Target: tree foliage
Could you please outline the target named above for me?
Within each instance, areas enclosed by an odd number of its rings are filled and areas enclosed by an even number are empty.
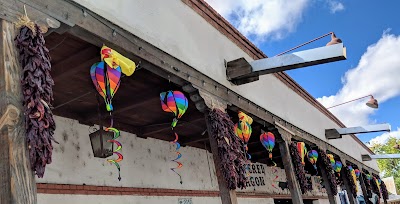
[[[394,178],[395,183],[397,191],[400,189],[400,159],[379,159],[381,160],[377,160],[378,165],[380,169],[384,176],[382,177],[389,177],[393,176]],[[393,147],[397,144],[400,144],[400,139],[397,139],[393,137],[390,137],[386,143],[382,144],[378,143],[375,143],[371,144],[371,150],[376,154],[399,154],[400,150],[399,150]]]

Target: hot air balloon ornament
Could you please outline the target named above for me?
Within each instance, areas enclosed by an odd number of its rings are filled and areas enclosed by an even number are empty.
[[[340,161],[336,161],[334,166],[334,170],[337,174],[338,172],[338,174],[340,178],[340,173],[343,165],[342,164]]]
[[[173,160],[170,161],[176,162],[178,166],[174,168],[171,168],[172,171],[179,176],[181,185],[183,183],[181,175],[175,170],[180,168],[184,165],[180,162],[176,160],[179,160],[182,156],[182,154],[177,150],[179,150],[181,146],[179,142],[178,141],[179,137],[177,133],[173,131],[176,126],[178,121],[183,115],[186,111],[188,107],[188,100],[182,92],[178,91],[166,91],[168,92],[164,92],[160,93],[161,106],[163,110],[163,111],[173,113],[174,118],[171,124],[171,128],[174,133],[175,139],[176,140],[172,141],[176,146],[176,151],[177,157]]]
[[[359,176],[360,178],[361,173],[359,169],[355,169],[354,171],[357,179],[359,179]]]
[[[335,164],[335,160],[333,155],[331,154],[327,154],[327,156],[331,164],[332,168],[334,168]]]
[[[308,159],[313,166],[317,173],[318,174],[317,166],[316,165],[318,158],[318,152],[315,150],[310,150],[307,155]]]
[[[91,67],[90,71],[90,75],[93,83],[95,87],[98,92],[103,98],[106,105],[106,109],[110,114],[111,117],[110,126],[104,130],[107,131],[114,132],[114,136],[112,140],[106,141],[117,145],[117,148],[112,152],[119,157],[116,159],[107,159],[107,161],[113,164],[117,167],[119,175],[118,180],[121,180],[120,171],[121,171],[119,163],[123,160],[123,155],[118,151],[121,151],[122,147],[121,143],[116,140],[120,135],[120,131],[113,127],[114,122],[113,120],[112,113],[114,109],[112,104],[112,100],[120,85],[122,72],[123,73],[128,76],[132,75],[135,70],[136,66],[134,62],[123,56],[118,53],[110,48],[103,46],[101,50],[101,62],[96,63]],[[127,66],[129,66],[129,71],[127,71]],[[121,70],[121,66],[123,67]]]
[[[275,145],[275,137],[273,133],[269,132],[263,132],[260,136],[260,141],[262,144],[267,150],[269,154],[269,158],[273,163],[275,167],[276,165],[276,164],[272,159],[272,152]]]
[[[247,154],[248,149],[247,145],[250,138],[252,132],[252,128],[251,125],[253,121],[253,120],[251,117],[240,111],[238,112],[239,122],[235,124],[234,129],[235,134],[241,139],[244,144],[245,151],[247,155],[248,159],[251,159],[251,155]]]
[[[305,163],[305,160],[304,160],[307,153],[307,149],[304,142],[297,142],[297,149],[301,158],[301,163],[304,167]]]
[[[349,171],[351,176],[352,176],[353,181],[355,185],[355,189],[357,193],[358,190],[357,183],[357,177],[355,171],[351,165],[349,165],[348,168]]]

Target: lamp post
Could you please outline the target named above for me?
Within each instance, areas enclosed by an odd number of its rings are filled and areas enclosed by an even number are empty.
[[[360,99],[367,98],[365,97],[370,97],[370,98],[366,104],[368,107],[376,109],[378,108],[378,102],[372,95],[368,95],[366,96],[360,97],[349,101],[338,104],[327,108],[328,109],[329,109],[342,105],[352,102],[356,101]]]

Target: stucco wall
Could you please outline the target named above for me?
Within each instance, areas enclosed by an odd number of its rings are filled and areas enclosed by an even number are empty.
[[[224,60],[230,61],[244,56],[249,61],[253,60],[248,55],[226,37],[213,27],[194,11],[179,0],[141,0],[119,1],[97,0],[73,0],[79,3],[150,43],[173,56],[190,65],[194,68],[256,103],[266,109],[318,137],[325,140],[324,129],[339,127],[332,121],[280,81],[272,75],[261,76],[259,81],[239,86],[232,85],[226,78]],[[333,140],[328,142],[360,161],[361,155],[369,153],[353,139],[349,137],[344,137],[340,140]],[[370,167],[378,169],[376,161],[366,162]]]
[[[53,203],[61,204],[105,204],[109,203],[118,204],[182,204],[178,202],[180,198],[186,198],[184,197],[176,197],[172,196],[168,197],[146,196],[114,196],[106,195],[108,196],[98,195],[60,195],[42,194],[38,194],[38,204],[55,204]],[[219,197],[191,197],[193,204],[201,204],[205,203],[210,204],[221,204],[221,201]],[[246,204],[249,203],[245,201],[243,202],[239,201],[240,204]],[[253,202],[256,203],[262,203],[260,202]]]
[[[120,204],[162,204],[182,204],[178,202],[181,197],[170,197],[130,196],[114,196],[84,195],[52,195],[38,194],[38,204],[51,204],[55,203],[60,204],[103,204],[107,203]],[[269,198],[238,198],[238,204],[272,204],[274,203],[273,199]],[[200,198],[196,197],[192,197],[192,204],[220,204],[221,202],[220,197],[204,197]]]
[[[45,175],[43,179],[36,179],[40,183],[76,184],[134,187],[153,188],[162,188],[196,190],[218,190],[218,186],[215,177],[215,171],[211,154],[204,150],[196,148],[186,147],[181,147],[182,158],[179,160],[185,165],[178,171],[182,174],[183,184],[180,184],[178,176],[169,169],[177,165],[169,160],[176,158],[175,147],[172,143],[150,138],[144,139],[136,137],[136,135],[123,132],[118,140],[123,146],[121,152],[125,158],[121,163],[121,181],[117,180],[118,175],[117,168],[105,160],[107,159],[95,158],[94,159],[89,138],[89,127],[78,123],[77,121],[60,117],[56,117],[56,122],[57,128],[55,132],[55,138],[60,144],[54,144],[53,163],[47,166]]]
[[[89,136],[89,127],[78,123],[78,121],[56,116],[55,119],[57,127],[54,137],[60,144],[54,144],[53,163],[47,166],[44,178],[36,179],[37,183],[88,185],[147,188],[159,188],[189,190],[219,191],[212,155],[206,151],[198,148],[186,147],[181,148],[183,168],[177,171],[182,174],[183,184],[179,184],[179,178],[169,169],[177,165],[170,161],[175,157],[174,146],[169,142],[150,138],[146,139],[138,138],[133,134],[122,132],[119,140],[123,146],[121,152],[125,159],[120,163],[122,180],[118,181],[117,169],[104,159],[93,157]],[[284,170],[277,167],[271,167],[257,163],[250,166],[248,175],[250,178],[247,189],[237,190],[241,192],[261,193],[273,195],[284,194],[290,194],[289,190],[279,186],[279,182],[287,182]],[[39,203],[48,204],[55,200],[67,203],[89,203],[103,203],[105,196],[81,195],[39,195]],[[129,199],[134,203],[140,203],[144,202],[157,203],[161,198],[156,197],[132,196],[106,196],[114,203],[126,203]],[[324,189],[320,189],[318,182],[318,177],[312,176],[311,180],[314,188],[312,192],[307,193],[308,196],[326,196]],[[263,203],[269,199],[261,199],[240,198],[241,203]],[[165,198],[167,203],[177,203],[177,198],[170,196]],[[214,203],[215,198],[205,198],[201,203]],[[192,198],[195,200],[200,198]]]

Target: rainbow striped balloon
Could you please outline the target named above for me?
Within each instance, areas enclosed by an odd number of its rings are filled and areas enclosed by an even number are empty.
[[[327,154],[327,156],[330,161],[332,168],[334,168],[335,164],[335,160],[333,155],[331,154]]]
[[[302,162],[301,162],[303,166],[305,165],[305,161],[304,159],[307,153],[307,149],[304,142],[297,142],[297,148],[300,155],[301,159]]]
[[[317,170],[316,161],[317,163],[318,157],[318,152],[315,150],[310,150],[307,155],[308,157],[308,159],[313,166],[314,166],[315,170]]]
[[[162,109],[166,112],[170,112],[173,113],[175,117],[172,122],[171,127],[176,127],[178,121],[186,111],[188,107],[188,101],[184,94],[182,92],[178,91],[166,91],[168,92],[164,92],[160,93],[160,97]]]
[[[336,161],[334,167],[334,171],[337,173],[339,173],[339,176],[343,165],[342,164],[340,161]]]
[[[358,179],[361,173],[359,169],[355,169],[354,171],[355,171],[356,178]]]
[[[269,159],[272,159],[272,151],[275,145],[275,137],[273,133],[269,132],[263,132],[260,136],[260,141],[265,148],[266,148],[269,153]]]
[[[106,106],[107,111],[113,111],[112,100],[120,85],[121,72],[121,68],[119,67],[113,68],[109,66],[104,61],[96,63],[91,67],[90,72],[91,78],[94,85],[96,89],[99,93],[104,99]]]
[[[251,117],[240,111],[238,112],[239,122],[235,124],[234,129],[236,135],[246,144],[247,144],[250,138],[252,132],[252,128],[251,125],[253,121],[253,120]]]

